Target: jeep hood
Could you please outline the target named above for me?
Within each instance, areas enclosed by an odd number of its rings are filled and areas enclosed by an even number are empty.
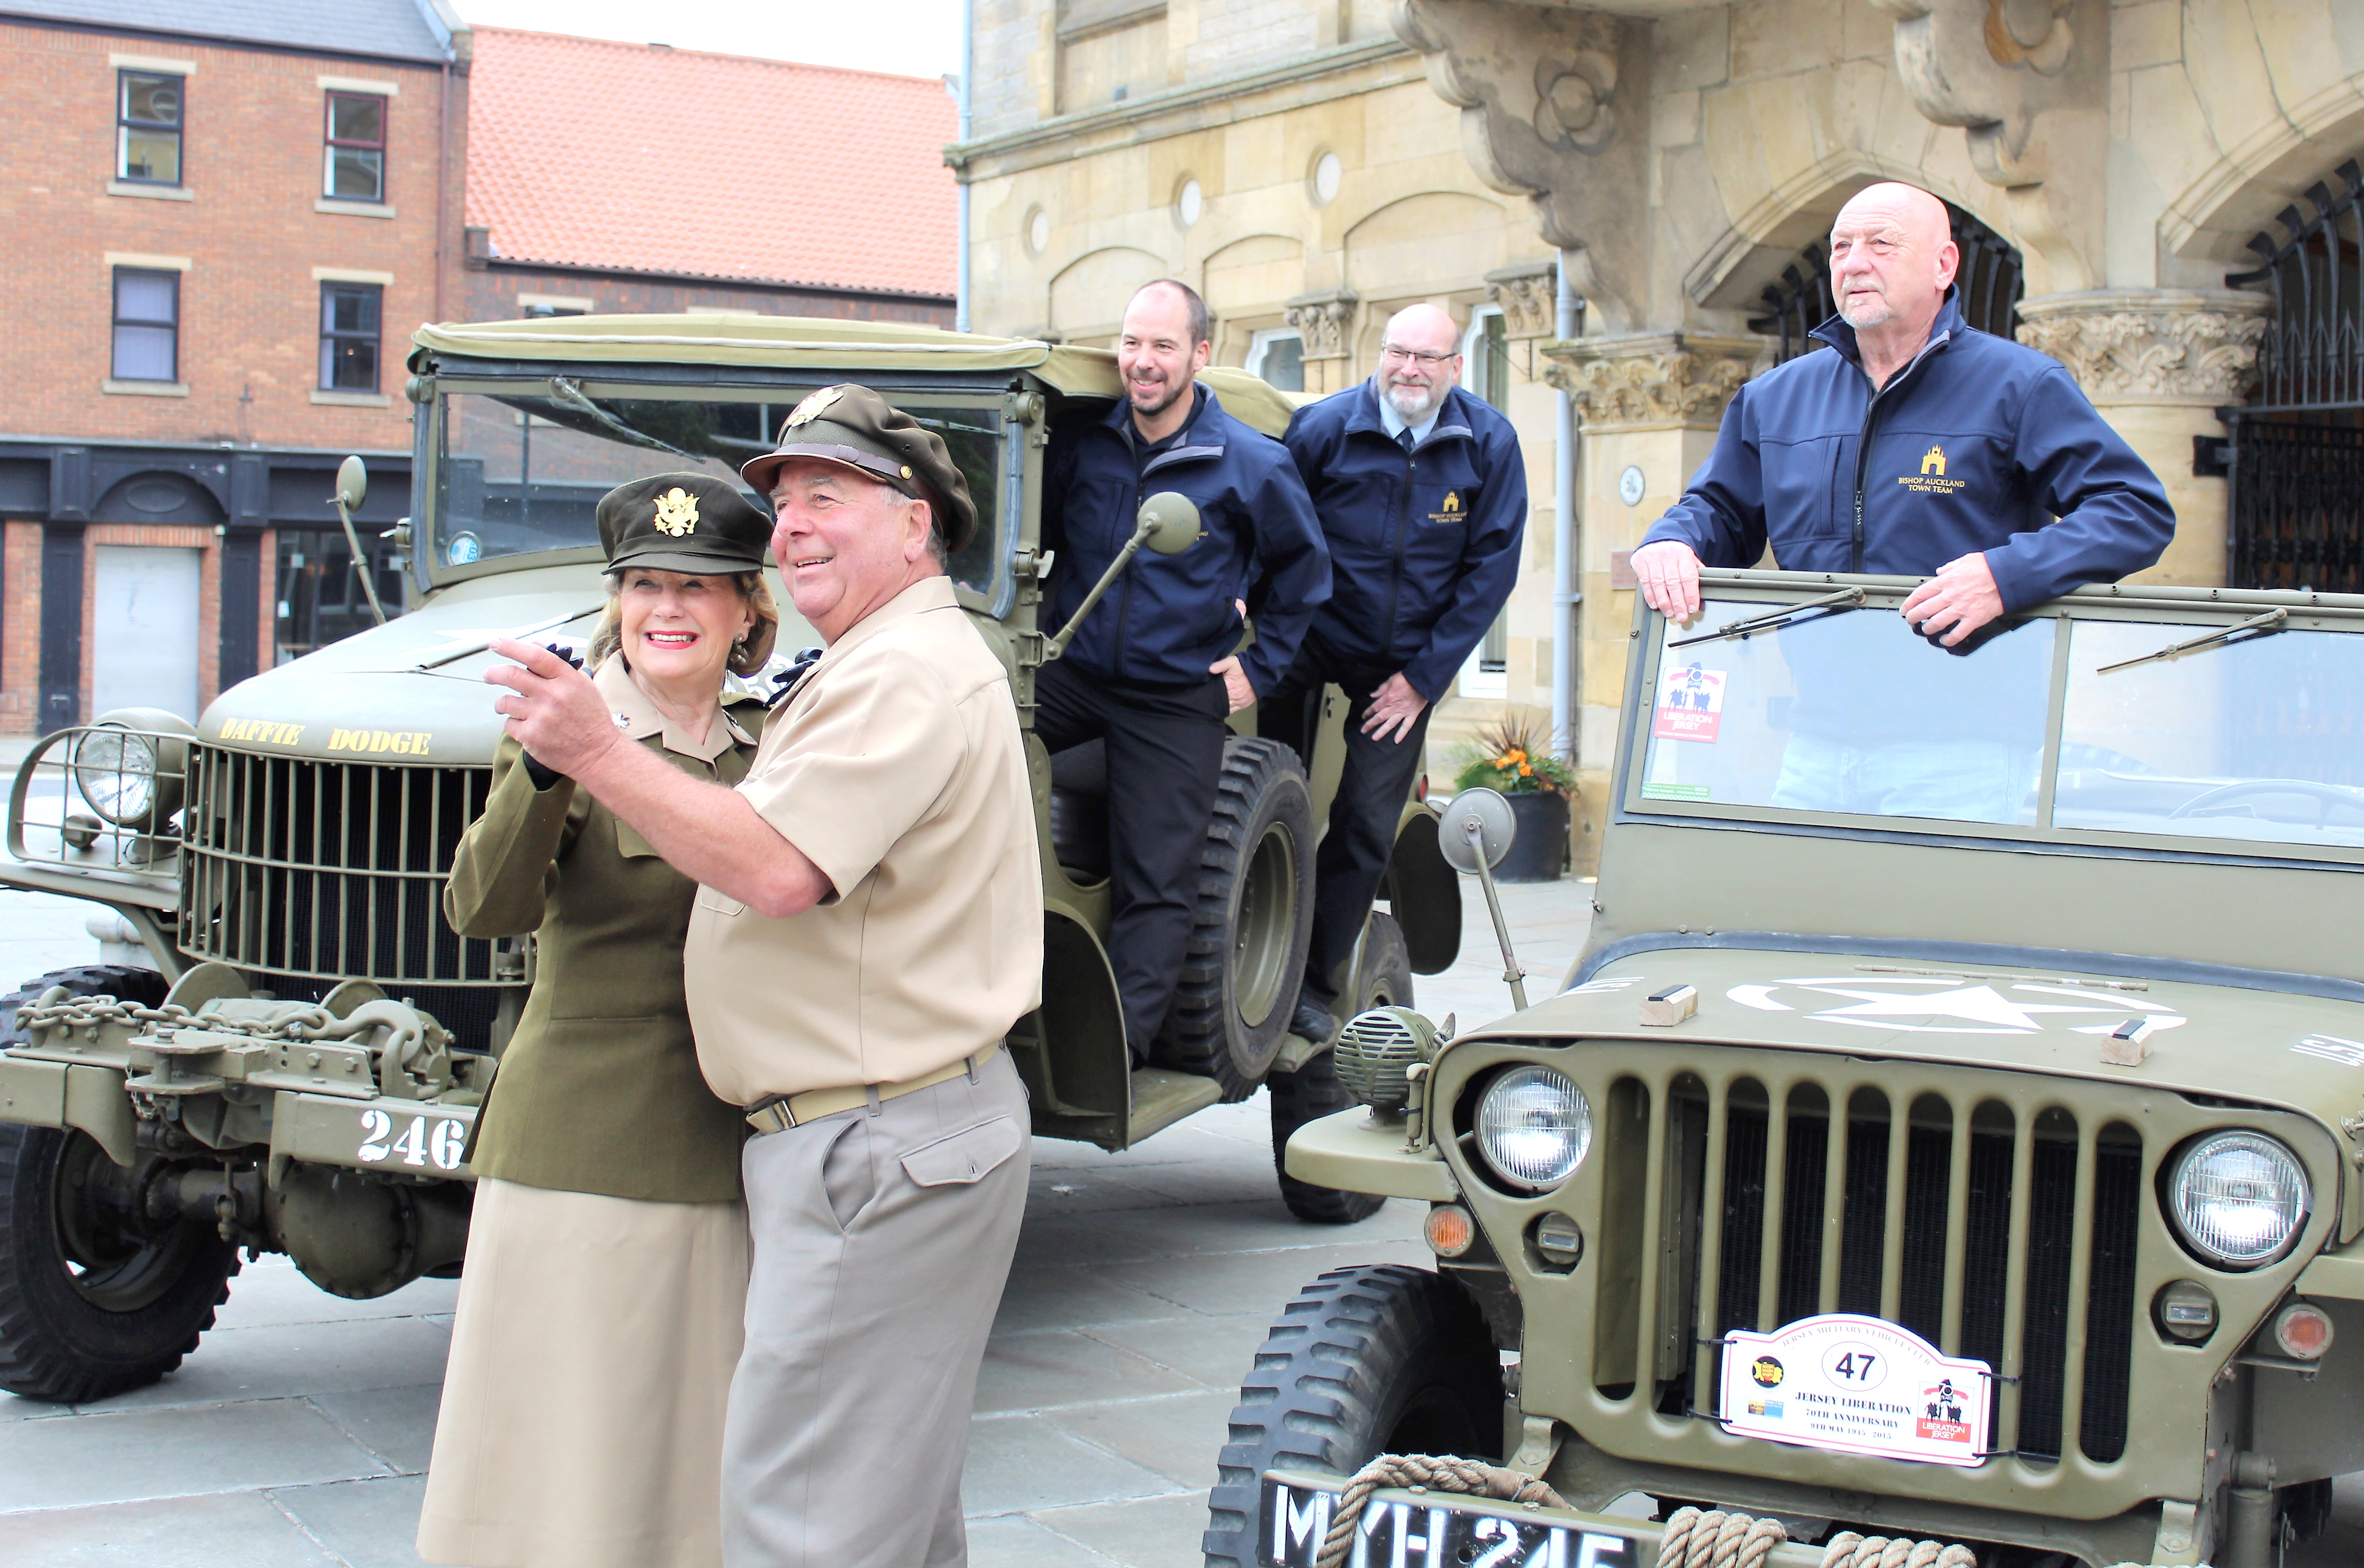
[[[1714,1042],[1882,1060],[1962,1064],[2143,1086],[2279,1107],[2311,1116],[2333,1130],[2364,1109],[2364,1002],[2197,980],[2129,979],[2105,972],[1990,964],[1945,965],[1918,957],[1684,946],[1614,957],[1561,995],[1461,1038],[1609,1037],[1647,1043]],[[1642,1027],[1637,1020],[1644,997],[1686,984],[1699,991],[1696,1015],[1671,1028]],[[2133,1018],[2150,1022],[2147,1058],[2135,1066],[2105,1065],[2101,1053],[2112,1031]]]

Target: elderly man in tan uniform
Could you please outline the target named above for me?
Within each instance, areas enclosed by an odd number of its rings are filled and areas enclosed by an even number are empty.
[[[1039,1001],[1043,917],[1032,807],[1020,734],[1005,671],[959,609],[942,562],[975,529],[975,506],[942,442],[865,387],[818,391],[788,417],[778,451],[747,464],[746,478],[775,501],[773,549],[797,606],[827,648],[775,706],[747,777],[734,789],[689,781],[621,736],[587,679],[542,649],[501,641],[507,729],[543,765],[571,776],[700,885],[684,957],[691,1018],[707,1080],[753,1125],[742,1163],[754,1252],[744,1351],[732,1385],[723,1462],[725,1557],[736,1568],[937,1568],[966,1562],[958,1489],[976,1373],[1016,1241],[1027,1188],[1029,1112],[1001,1039]]]

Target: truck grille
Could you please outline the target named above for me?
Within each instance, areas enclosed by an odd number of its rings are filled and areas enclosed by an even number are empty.
[[[1715,1084],[1686,1072],[1656,1087],[1622,1076],[1611,1088],[1601,1128],[1605,1178],[1600,1281],[1631,1283],[1624,1301],[1602,1300],[1596,1318],[1593,1383],[1606,1399],[1634,1397],[1637,1351],[1650,1346],[1651,1405],[1663,1416],[1716,1412],[1718,1339],[1736,1328],[1767,1331],[1815,1313],[1857,1312],[1899,1322],[1950,1353],[1983,1359],[2002,1374],[1989,1448],[2039,1462],[2057,1460],[2069,1438],[2088,1461],[2109,1464],[2126,1451],[2144,1162],[2142,1137],[2124,1120],[2080,1124],[2066,1108],[2043,1103],[2040,1080],[2002,1080],[1988,1094],[1891,1082],[1881,1087],[1799,1075],[1774,1082],[1740,1074]],[[1652,1159],[1662,1161],[1655,1238],[1644,1196]]]
[[[443,919],[441,895],[461,835],[483,808],[491,784],[489,769],[331,762],[262,755],[196,745],[190,752],[182,900],[182,946],[190,953],[251,970],[331,979],[361,977],[384,984],[487,984],[495,983],[492,943],[459,937]]]

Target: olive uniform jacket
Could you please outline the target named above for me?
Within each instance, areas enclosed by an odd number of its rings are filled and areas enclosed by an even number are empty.
[[[537,975],[480,1118],[469,1162],[475,1175],[546,1188],[659,1202],[730,1201],[741,1196],[740,1152],[747,1129],[740,1108],[716,1097],[701,1074],[685,998],[682,951],[697,885],[659,857],[641,835],[563,776],[537,791],[516,740],[501,740],[486,809],[463,837],[444,898],[447,918],[465,937],[492,938],[537,933]],[[624,730],[694,778],[735,785],[746,774],[756,743],[742,721],[760,723],[752,703],[726,709],[699,747],[664,721],[612,655],[594,679]]]

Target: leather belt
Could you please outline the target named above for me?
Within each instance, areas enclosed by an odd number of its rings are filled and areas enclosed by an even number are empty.
[[[973,1077],[1001,1049],[998,1042],[946,1066],[909,1081],[863,1086],[815,1090],[794,1095],[774,1096],[746,1108],[745,1120],[758,1135],[781,1131],[868,1104],[879,1103],[939,1084],[964,1073]]]

